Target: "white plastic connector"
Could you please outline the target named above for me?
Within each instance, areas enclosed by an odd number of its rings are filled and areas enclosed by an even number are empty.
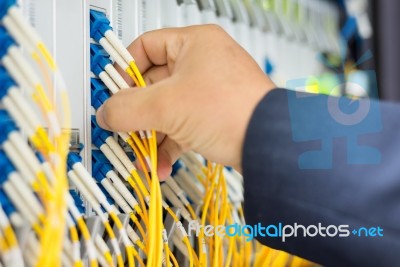
[[[17,87],[13,87],[9,89],[8,94],[12,99],[18,107],[23,115],[24,115],[27,121],[31,126],[34,129],[38,128],[41,124],[39,118],[37,117],[35,112],[34,112],[30,109],[30,105],[23,95],[21,93],[21,89],[20,91]]]
[[[25,119],[23,114],[21,112],[17,107],[16,105],[9,96],[4,96],[2,100],[3,105],[10,115],[21,129],[29,136],[33,136],[34,134],[34,129],[29,125],[28,120]]]
[[[32,225],[36,223],[37,221],[34,214],[26,205],[18,194],[16,190],[12,184],[10,183],[5,183],[3,186],[5,192],[11,201],[15,206],[16,208],[28,222]]]
[[[34,87],[35,86],[39,84],[40,84],[40,80],[36,74],[22,55],[19,49],[15,46],[11,46],[8,50],[8,54],[10,57],[19,68],[22,74],[26,78],[30,85]]]
[[[35,180],[35,176],[34,175],[25,164],[23,160],[21,158],[17,151],[10,141],[5,141],[3,144],[3,148],[10,160],[16,168],[21,174],[21,175],[25,180],[27,183],[31,185]]]
[[[127,63],[134,61],[134,58],[124,46],[122,43],[117,37],[112,30],[108,30],[104,34],[108,41]]]
[[[130,207],[129,205],[124,199],[118,192],[111,183],[108,179],[103,179],[102,178],[101,183],[106,190],[114,200],[118,206],[119,207],[123,210],[124,213],[128,214],[133,211]]]
[[[121,56],[109,42],[105,37],[104,37],[99,40],[99,42],[100,44],[119,66],[124,70],[128,69],[129,66],[128,65]]]
[[[167,178],[166,181],[165,181],[172,190],[179,198],[185,206],[189,205],[190,204],[186,197],[185,193],[179,186],[171,176]]]
[[[26,49],[31,54],[35,51],[35,47],[26,36],[23,30],[19,28],[19,27],[15,21],[9,16],[4,16],[2,21],[4,26],[5,26],[10,34],[15,38],[18,43]]]
[[[101,209],[100,203],[99,202],[91,192],[87,189],[85,185],[80,179],[73,169],[68,172],[68,176],[71,180],[76,186],[80,192],[88,202],[89,202],[93,209],[101,219],[103,223],[107,221],[107,217]]]
[[[20,70],[14,62],[9,56],[5,56],[2,58],[2,62],[4,66],[13,79],[23,88],[27,90],[31,96],[34,92],[34,88],[30,85],[28,81],[21,72]]]
[[[115,172],[111,170],[106,175],[107,178],[112,182],[114,186],[123,197],[126,201],[131,207],[133,210],[138,204],[138,203],[134,196],[132,194],[127,188],[124,183],[123,183]]]
[[[111,163],[114,168],[120,173],[123,178],[127,180],[130,176],[129,172],[126,169],[121,162],[108,145],[109,144],[104,143],[99,149],[101,150],[106,157]]]
[[[176,196],[174,193],[166,183],[163,183],[161,186],[161,190],[163,194],[168,200],[168,201],[172,203],[172,206],[179,208],[180,208],[181,212],[181,215],[185,220],[190,221],[191,219],[190,213],[187,210],[183,204]]]
[[[8,136],[8,138],[19,153],[20,157],[26,164],[31,170],[34,174],[37,174],[38,172],[42,172],[40,163],[39,161],[32,150],[23,139],[19,132],[15,131],[12,131]]]
[[[23,31],[24,33],[32,44],[36,45],[42,42],[39,36],[32,27],[26,20],[23,16],[20,10],[20,9],[15,6],[8,8],[8,14],[16,23]]]
[[[113,94],[115,94],[120,90],[116,83],[115,83],[107,73],[108,72],[102,71],[99,75],[99,77],[101,80],[107,87],[111,92]]]
[[[19,173],[15,172],[9,174],[9,182],[13,184],[14,187],[20,196],[27,205],[34,213],[36,216],[43,215],[45,212],[43,207],[35,196],[32,191],[28,186],[23,180]]]
[[[114,138],[110,136],[105,141],[109,146],[114,153],[125,167],[129,172],[136,170],[136,169],[132,162],[126,154],[125,152]]]
[[[112,79],[117,85],[120,89],[126,89],[130,87],[122,77],[117,71],[112,64],[107,64],[104,69]]]

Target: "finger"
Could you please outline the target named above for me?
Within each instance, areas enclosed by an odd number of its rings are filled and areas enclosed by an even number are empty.
[[[154,66],[147,70],[143,75],[144,80],[146,81],[147,85],[150,85],[170,77],[170,73],[168,68],[165,64],[164,66]]]
[[[165,125],[170,123],[171,115],[170,108],[173,102],[173,95],[169,89],[173,89],[172,85],[177,83],[170,81],[173,79],[170,78],[150,86],[145,89],[136,89],[132,88],[127,90],[122,90],[108,99],[98,110],[96,116],[97,121],[100,127],[109,130],[126,132],[144,130],[149,130],[153,129],[165,133],[166,128]]]
[[[158,149],[158,175],[160,180],[164,180],[168,177],[169,177],[172,171],[172,166],[176,161],[182,153],[182,148],[174,141],[167,136],[161,144]]]
[[[170,64],[172,69],[173,64],[184,42],[183,34],[184,30],[180,28],[170,28],[168,29],[162,29],[148,32],[142,35],[129,45],[127,49],[132,54],[139,69],[143,73],[145,72],[154,65],[158,66]]]

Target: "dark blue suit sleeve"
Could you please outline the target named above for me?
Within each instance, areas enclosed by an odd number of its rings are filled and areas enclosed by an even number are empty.
[[[282,89],[275,89],[266,95],[257,106],[249,123],[244,144],[242,163],[245,189],[244,208],[246,221],[248,225],[277,226],[269,228],[269,235],[255,237],[262,243],[273,248],[283,250],[326,266],[400,266],[400,106],[371,100],[354,101],[344,98],[334,98],[321,95],[301,94]],[[294,227],[297,223],[297,237],[289,236],[282,240],[281,228],[287,225]],[[306,226],[314,225],[322,229],[309,228],[309,235],[314,235],[317,230],[321,235],[303,237],[304,230],[299,225]],[[339,225],[348,230],[339,232]],[[326,227],[331,226],[328,231],[331,236],[327,236]],[[289,234],[293,227],[284,229]]]

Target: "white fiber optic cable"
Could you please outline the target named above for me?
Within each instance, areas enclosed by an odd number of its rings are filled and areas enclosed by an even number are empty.
[[[10,140],[14,147],[19,153],[21,157],[21,158],[29,167],[34,174],[37,174],[38,172],[42,172],[39,160],[36,157],[34,153],[22,137],[19,132],[15,131],[13,131],[8,135],[8,139]]]
[[[116,173],[112,170],[108,172],[107,172],[106,176],[118,191],[123,197],[126,201],[131,207],[131,208],[135,210],[135,208],[139,206],[138,202],[122,181],[120,179]]]
[[[28,122],[35,130],[40,127],[41,127],[41,125],[40,121],[35,112],[32,112],[30,105],[28,102],[21,93],[21,89],[20,91],[17,87],[13,87],[9,89],[8,94],[12,99],[15,104],[17,105],[21,112],[25,117]]]
[[[42,205],[39,201],[37,197],[33,194],[33,192],[28,186],[20,175],[20,174],[16,172],[11,172],[8,177],[9,181],[17,192],[21,198],[34,213],[34,214],[40,218],[44,216],[45,212],[45,211]]]
[[[130,87],[122,77],[117,71],[112,64],[107,64],[104,68],[104,69],[112,79],[115,83],[120,89],[126,89]]]
[[[26,203],[24,203],[20,196],[18,194],[14,187],[11,183],[5,183],[3,186],[5,192],[9,198],[16,208],[27,221],[32,225],[36,224],[37,220],[35,215],[32,210],[27,207]]]
[[[99,148],[110,162],[111,162],[112,166],[119,172],[124,179],[128,179],[126,178],[130,177],[130,173],[128,171],[124,166],[117,156],[116,156],[107,143],[103,143]]]
[[[32,266],[31,267],[35,266],[39,253],[38,247],[39,249],[40,247],[40,246],[39,242],[35,242],[36,248],[36,250],[34,245],[33,247],[29,241],[28,242],[28,243],[24,249],[23,252],[23,257],[28,266]]]
[[[103,71],[101,72],[100,72],[98,76],[100,79],[107,87],[111,92],[112,94],[116,94],[119,90],[119,88],[117,84],[113,81],[107,72]]]
[[[100,252],[102,257],[103,256],[105,258],[111,258],[108,260],[112,260],[111,256],[111,252],[109,248],[104,240],[101,236],[100,234],[97,234],[94,239],[95,246]],[[107,255],[109,256],[106,256]]]
[[[101,207],[99,202],[96,198],[96,196],[92,195],[86,187],[84,183],[80,180],[83,178],[73,170],[68,171],[68,176],[85,198],[90,204],[102,221],[104,223],[108,223],[108,220],[105,213],[101,210]],[[112,245],[114,251],[116,255],[121,255],[121,251],[118,243],[115,237],[114,238],[110,238],[110,241]],[[75,163],[74,166],[75,166],[80,163]],[[98,188],[96,184],[95,186],[97,188]],[[103,194],[104,198],[106,197]]]
[[[172,190],[179,198],[185,206],[191,205],[190,204],[186,197],[185,193],[179,186],[171,176],[165,180],[165,181]]]
[[[14,261],[12,252],[10,248],[8,248],[5,238],[2,231],[0,231],[0,238],[1,242],[0,245],[4,245],[3,244],[5,245],[1,247],[1,251],[2,250],[0,254],[1,261],[3,262],[5,267],[13,267],[13,261]]]
[[[191,200],[197,205],[199,205],[201,201],[199,200],[203,197],[198,195],[197,195],[195,191],[192,191],[191,186],[188,185],[188,184],[180,175],[176,174],[175,175],[173,178],[186,193]]]
[[[82,215],[74,203],[72,196],[68,193],[67,196],[67,203],[68,209],[72,217],[74,218],[78,225],[77,226],[79,229],[79,223],[84,223],[84,220]],[[98,258],[96,256],[94,243],[92,237],[88,239],[84,240],[88,257],[89,261],[90,262],[94,261]]]
[[[108,221],[108,216],[101,210],[101,206],[97,199],[96,198],[86,187],[75,172],[75,171],[71,170],[68,172],[68,176],[75,185],[79,191],[90,204],[91,205],[93,209],[100,218],[103,223]]]
[[[114,200],[118,207],[122,209],[125,214],[129,214],[129,213],[133,212],[133,211],[129,205],[125,200],[108,179],[102,179],[101,182],[102,185],[105,189],[110,195]]]
[[[26,20],[23,16],[20,10],[17,6],[12,6],[8,9],[7,13],[15,22],[18,27],[23,31],[25,35],[31,43],[36,44],[41,43],[41,40],[38,34],[34,31],[32,27]]]
[[[84,191],[88,191],[90,191],[97,200],[96,202],[101,204],[101,206],[105,209],[107,213],[112,213],[116,214],[115,212],[117,209],[113,205],[109,204],[104,194],[96,184],[94,180],[80,162],[78,162],[73,165],[73,168],[76,173],[76,178],[73,173],[71,176],[72,171],[68,172],[68,174],[72,179],[75,184],[79,189],[79,190],[83,189],[82,193],[85,195]],[[124,244],[128,246],[131,245],[127,235],[124,228],[118,229]],[[86,194],[90,195],[90,193],[86,192]]]
[[[24,76],[32,87],[34,87],[41,83],[40,82],[39,78],[22,55],[21,51],[20,50],[17,46],[13,45],[12,47],[11,45],[7,52],[10,57],[14,62],[15,66],[16,64],[20,70],[20,71]]]
[[[35,47],[31,43],[24,31],[18,26],[16,22],[11,19],[10,16],[4,16],[2,20],[3,24],[7,29],[9,33],[13,36],[20,45],[27,49],[27,50],[30,54],[34,54],[35,50]]]
[[[72,240],[72,249],[71,254],[72,252],[72,258],[75,264],[76,263],[81,262],[82,259],[81,258],[80,252],[81,248],[80,246],[81,244],[79,239],[77,240]],[[71,215],[67,213],[66,220],[68,228],[76,227],[75,223],[71,217]]]
[[[127,234],[125,229],[122,225],[118,227],[118,222],[121,223],[116,215],[117,213],[115,212],[116,208],[108,202],[104,194],[97,185],[95,181],[82,164],[81,162],[76,162],[72,167],[77,177],[74,177],[75,180],[79,180],[83,183],[79,186],[86,189],[90,191],[105,210],[116,223],[120,237],[126,249],[137,253],[134,249],[132,244]],[[112,237],[111,242],[117,255],[120,255],[120,259],[122,260],[121,252],[116,250],[117,246],[119,250],[119,245],[116,239]],[[78,186],[79,182],[76,185]]]
[[[17,65],[14,62],[9,56],[5,55],[2,59],[2,62],[4,66],[13,79],[14,80],[23,88],[27,90],[28,90],[28,94],[31,95],[34,93],[34,90],[29,83],[29,81],[24,76],[21,72]]]
[[[109,136],[105,141],[113,152],[129,172],[130,172],[137,169],[136,168],[132,162],[126,154],[126,153],[118,143],[112,136]]]
[[[101,255],[101,253],[97,247],[96,246],[96,251],[95,249],[97,259],[100,265],[100,266],[105,267],[110,267],[110,264],[107,263],[103,255]]]
[[[16,244],[12,244],[12,247],[9,248],[9,251],[13,259],[15,266],[19,266],[23,267],[24,265],[22,254],[19,246],[18,243]],[[12,227],[8,218],[1,206],[0,207],[0,225],[5,234],[9,234],[9,229],[12,229]]]
[[[9,217],[9,219],[14,228],[18,228],[23,227],[23,226],[26,222],[18,211],[14,211]]]
[[[182,239],[178,236],[178,232],[180,231],[175,231],[172,236],[172,238],[171,236],[172,242],[180,252],[188,258],[189,256],[187,250],[187,248],[181,240]]]
[[[193,175],[201,175],[202,177],[203,173],[202,170],[195,164],[194,164],[188,160],[185,156],[182,156],[180,159]]]
[[[161,184],[161,190],[163,194],[168,200],[172,205],[174,207],[180,208],[181,214],[181,215],[185,220],[190,221],[192,220],[191,217],[190,213],[188,212],[186,208],[183,204],[176,196],[166,183],[162,183],[164,184]]]
[[[123,70],[127,70],[129,67],[128,63],[126,63],[119,53],[118,53],[105,37],[102,37],[99,41],[100,44],[113,59]]]
[[[25,118],[23,114],[9,96],[4,96],[2,100],[2,103],[4,107],[8,112],[10,115],[14,120],[18,126],[20,128],[30,137],[34,135],[35,133],[34,131]]]
[[[10,141],[6,140],[3,144],[3,148],[10,160],[24,179],[29,185],[31,185],[35,184],[35,179],[36,181],[34,174],[32,174],[31,170],[28,168],[19,154],[15,149],[13,145]]]
[[[124,60],[124,61],[128,63],[134,61],[134,59],[133,57],[120,41],[112,30],[107,30],[104,35],[107,39],[108,41],[121,56]]]
[[[93,195],[93,196],[100,204],[106,211],[108,214],[111,210],[111,206],[108,202],[105,195],[103,193],[97,185],[94,179],[93,178],[86,169],[81,162],[76,162],[72,167],[77,177],[82,184],[81,188],[84,188]]]

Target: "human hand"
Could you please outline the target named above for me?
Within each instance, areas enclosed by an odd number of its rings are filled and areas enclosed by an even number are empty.
[[[158,139],[158,172],[161,179],[168,177],[171,171],[171,167],[183,151],[194,150],[212,161],[233,167],[241,173],[242,148],[247,127],[253,111],[263,96],[275,86],[246,51],[242,48],[224,31],[220,27],[212,25],[164,29],[146,33],[134,41],[128,48],[148,84],[147,88],[142,90],[135,88],[121,91],[109,99],[97,112],[97,121],[102,128],[114,131],[133,131],[153,129],[162,134]],[[134,83],[124,76],[132,87]]]

